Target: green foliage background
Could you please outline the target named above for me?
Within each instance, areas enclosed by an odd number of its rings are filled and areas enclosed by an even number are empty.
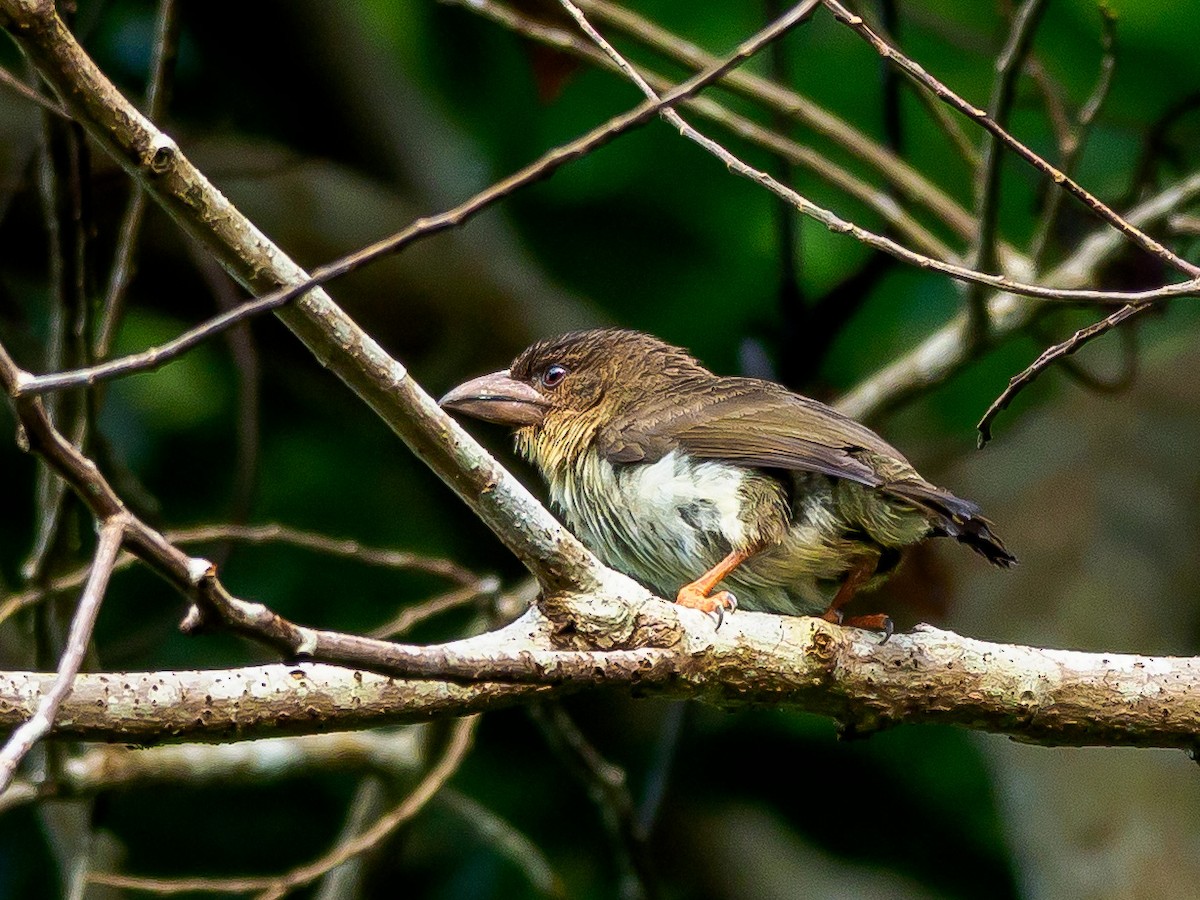
[[[436,395],[467,375],[502,367],[530,339],[569,327],[619,322],[686,345],[719,372],[801,373],[794,387],[833,398],[945,323],[960,309],[962,289],[939,277],[886,264],[842,329],[821,337],[821,358],[797,358],[805,315],[781,301],[779,206],[655,122],[512,198],[464,228],[331,286],[333,295]],[[553,100],[539,97],[539,66],[527,43],[462,9],[417,1],[304,2],[184,4],[180,62],[166,126],[201,169],[299,262],[313,266],[450,205],[638,101],[634,89],[606,72],[574,70]],[[1012,899],[1030,889],[998,788],[977,736],[954,730],[902,727],[861,742],[839,742],[831,722],[765,708],[726,713],[689,705],[669,768],[662,765],[664,722],[679,713],[662,702],[597,693],[567,704],[604,755],[627,768],[635,799],[665,780],[665,798],[651,841],[665,897],[783,896],[797,866],[843,876],[844,896],[868,896],[864,872],[904,896]],[[446,557],[513,583],[523,573],[488,531],[273,320],[252,326],[261,372],[259,469],[247,517]],[[99,423],[112,473],[166,526],[228,520],[235,513],[240,382],[227,345],[217,340],[158,372],[112,384]],[[271,872],[314,856],[334,840],[356,779],[343,775],[258,788],[143,790],[101,798],[93,822],[124,844],[126,871],[155,874]],[[1187,3],[1116,1],[1120,54],[1116,82],[1080,164],[1079,181],[1120,207],[1196,168],[1200,115],[1174,120],[1145,185],[1130,181],[1154,122],[1198,96],[1200,15]],[[596,808],[555,759],[521,709],[489,715],[456,785],[540,846],[574,899],[615,896],[617,868]],[[235,548],[224,569],[228,585],[302,623],[365,630],[439,589],[437,579],[383,572],[280,548]],[[46,247],[30,153],[39,129],[36,109],[9,93],[0,97],[0,336],[24,365],[38,370],[47,324]],[[370,884],[378,896],[501,898],[534,896],[520,872],[449,808],[436,802],[377,859]],[[216,667],[269,659],[261,649],[224,636],[180,637],[180,599],[147,574],[131,571],[117,577],[98,626],[99,661],[113,670]],[[951,462],[974,446],[973,425],[989,401],[1045,342],[1026,336],[986,352],[956,379],[875,423],[935,480],[967,476]],[[213,313],[213,300],[175,226],[151,210],[117,352],[142,349]],[[782,44],[795,87],[883,141],[881,64],[871,50],[822,12]],[[977,104],[985,102],[1005,26],[991,3],[900,3],[900,43],[927,68]],[[102,67],[130,96],[140,96],[154,32],[152,3],[81,1],[77,27]],[[1099,63],[1099,13],[1088,0],[1050,3],[1035,51],[1071,111],[1089,95]],[[54,865],[38,813],[28,807],[0,817],[0,900],[56,896]],[[766,20],[764,4],[640,0],[639,11],[716,53],[730,48]],[[0,587],[16,585],[33,529],[33,464],[7,440],[0,447]],[[862,246],[804,220],[795,243],[802,305],[814,305],[876,260]],[[905,623],[931,617],[956,626],[961,605],[985,602],[964,588],[985,578],[949,550],[932,561],[934,589],[911,580],[884,600]],[[900,91],[903,155],[969,208],[970,174],[909,90]],[[1187,351],[1195,316],[1184,301],[1144,329],[1143,362],[1149,372],[1190,381]],[[98,151],[94,158],[95,259],[104,274],[129,183]],[[1097,405],[1117,420],[1136,407],[1086,394],[1050,374],[1000,421],[1001,439],[1030,410]],[[1015,243],[1027,241],[1044,188],[1025,166],[1006,164],[1001,229]],[[1056,150],[1040,96],[1023,80],[1012,130],[1052,160]],[[1105,273],[1105,286],[1154,286],[1167,274],[1132,251]],[[869,212],[799,172],[796,187],[870,228],[880,225]],[[29,620],[0,627],[0,659],[8,669],[28,666]],[[1020,463],[1031,481],[1058,451],[1024,431]],[[1006,483],[982,463],[970,481],[981,500],[1003,504]],[[1036,537],[1041,508],[1005,506],[997,522]],[[1055,254],[1097,226],[1069,202]],[[1197,621],[1184,615],[1165,649],[1194,652]],[[466,619],[450,616],[421,630],[420,641],[455,635]],[[1063,335],[1093,313],[1058,312],[1047,327]],[[504,434],[471,425],[485,443],[510,461]],[[1019,582],[988,572],[990,596],[1012,594]],[[1087,358],[1100,368],[1117,362],[1112,338]],[[841,160],[845,153],[791,125],[792,134]],[[1086,630],[1053,634],[1067,643],[1100,648]],[[94,536],[79,520],[76,559],[82,560]],[[775,159],[731,143],[753,163],[778,168]],[[1037,628],[980,635],[1038,640]],[[22,71],[14,49],[0,49],[9,70]],[[1080,525],[1069,501],[1056,509],[1073,527]],[[1040,547],[1028,539],[1015,550],[1036,560]],[[0,406],[0,431],[12,434],[10,411]],[[1183,606],[1195,608],[1194,584],[1184,583]],[[1058,570],[1066,584],[1086,562]]]

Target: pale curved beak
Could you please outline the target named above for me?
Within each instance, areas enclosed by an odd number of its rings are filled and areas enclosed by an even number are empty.
[[[490,422],[513,426],[524,426],[540,424],[549,405],[545,397],[533,387],[523,382],[512,379],[507,369],[470,380],[453,389],[439,400],[439,405],[445,409]]]

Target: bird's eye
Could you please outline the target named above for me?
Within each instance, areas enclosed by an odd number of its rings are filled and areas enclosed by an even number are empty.
[[[548,388],[556,387],[564,379],[567,374],[567,369],[561,365],[554,364],[547,367],[541,377],[541,381],[544,386]]]

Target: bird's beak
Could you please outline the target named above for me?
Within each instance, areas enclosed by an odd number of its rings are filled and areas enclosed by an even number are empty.
[[[467,381],[452,390],[439,400],[439,405],[448,410],[468,415],[485,421],[512,426],[525,426],[540,424],[548,408],[547,399],[532,386],[512,378],[507,369]]]

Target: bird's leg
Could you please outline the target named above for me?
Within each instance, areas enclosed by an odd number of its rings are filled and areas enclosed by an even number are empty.
[[[737,600],[730,591],[712,592],[716,585],[726,577],[740,564],[752,555],[751,550],[734,550],[712,568],[694,581],[681,587],[677,595],[676,602],[681,605],[699,610],[716,618],[717,628],[722,623],[725,610],[736,610]]]
[[[884,632],[883,644],[889,639],[894,630],[894,625],[890,617],[884,614],[873,614],[844,618],[841,608],[853,598],[862,585],[868,581],[875,572],[878,562],[878,556],[868,556],[861,559],[848,573],[827,609],[822,616],[824,620],[842,625]]]

